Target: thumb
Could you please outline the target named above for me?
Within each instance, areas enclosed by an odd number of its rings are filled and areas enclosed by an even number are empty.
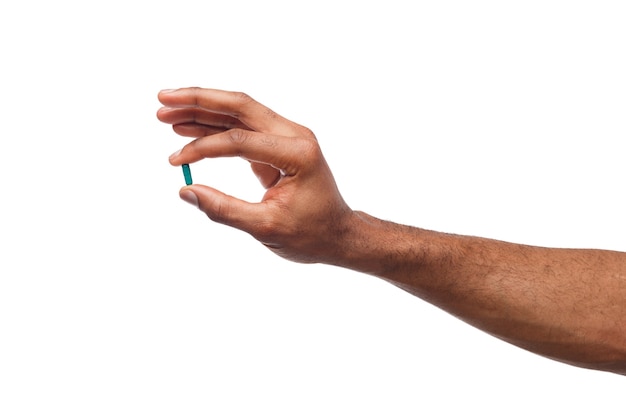
[[[199,201],[197,196],[193,191],[189,189],[191,187],[183,187],[179,192],[179,197],[184,201],[196,207],[197,208],[199,208]]]
[[[246,231],[250,232],[249,227],[255,224],[255,220],[259,215],[260,206],[255,204],[233,197],[213,188],[203,185],[195,184],[181,188],[179,195],[181,199],[203,211],[211,220]]]

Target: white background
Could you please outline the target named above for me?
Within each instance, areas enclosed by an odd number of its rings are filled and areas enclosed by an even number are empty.
[[[245,91],[279,113],[314,130],[349,205],[379,217],[426,228],[545,246],[586,247],[626,250],[624,139],[626,135],[626,8],[621,1],[331,1],[140,1],[76,2],[62,1],[4,2],[0,8],[0,117],[2,206],[0,220],[0,416],[319,416],[582,415],[623,416],[625,378],[563,365],[512,347],[373,277],[327,266],[293,264],[276,257],[246,234],[210,222],[205,216],[177,198],[183,175],[166,157],[186,143],[155,117],[159,89],[196,86]],[[206,161],[193,165],[194,180],[253,201],[263,192],[244,161],[231,159]]]

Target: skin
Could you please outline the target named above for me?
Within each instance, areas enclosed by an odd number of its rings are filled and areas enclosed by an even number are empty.
[[[197,88],[160,91],[158,98],[164,106],[156,112],[159,120],[172,126],[177,134],[194,139],[170,157],[170,163],[177,166],[206,158],[239,157],[247,160],[266,192],[259,203],[246,202],[204,185],[195,184],[181,188],[179,197],[202,210],[212,220],[247,232],[279,256],[299,263],[323,263],[342,267],[379,277],[445,310],[468,323],[512,344],[549,358],[576,366],[626,375],[626,253],[598,250],[542,248],[475,237],[446,234],[381,220],[350,208],[343,199],[312,131],[281,116],[243,93]]]

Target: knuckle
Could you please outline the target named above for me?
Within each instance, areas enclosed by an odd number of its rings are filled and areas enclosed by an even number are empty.
[[[239,105],[244,106],[255,102],[255,101],[251,96],[246,93],[242,92],[233,92],[234,96]]]
[[[323,159],[322,153],[317,141],[305,139],[305,140],[300,141],[298,152],[303,160],[310,161],[314,163],[318,162],[321,159]]]
[[[266,135],[264,135],[259,138],[259,143],[265,147],[273,149],[279,148],[279,144],[276,138],[272,136]]]
[[[239,128],[234,128],[229,130],[227,136],[230,141],[234,144],[238,146],[242,145],[249,140],[251,136],[251,132],[247,130]]]
[[[204,138],[200,137],[193,140],[183,147],[183,151],[186,152],[190,152],[190,154],[194,157],[203,157],[204,155],[202,143]]]
[[[204,95],[204,89],[200,87],[196,86],[192,86],[194,87],[189,87],[188,89],[191,93],[191,97],[193,97],[194,101],[193,105],[196,107],[199,105],[199,98],[203,93]]]
[[[317,142],[316,136],[312,130],[304,126],[300,126],[301,133],[300,134],[304,137],[314,141]]]
[[[278,119],[278,114],[271,109],[267,107],[265,107],[263,111],[263,113],[266,118],[274,120],[274,119]]]
[[[206,214],[209,219],[217,223],[226,224],[229,216],[229,206],[225,201],[218,200],[210,210],[206,209],[203,210]]]

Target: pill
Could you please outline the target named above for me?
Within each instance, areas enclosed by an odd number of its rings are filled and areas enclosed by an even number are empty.
[[[192,183],[192,178],[190,168],[188,164],[183,164],[182,167],[183,172],[185,180],[186,185],[191,185]]]

